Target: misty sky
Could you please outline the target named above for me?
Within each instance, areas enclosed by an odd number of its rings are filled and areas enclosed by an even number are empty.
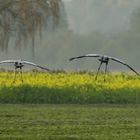
[[[131,14],[134,9],[135,8],[140,5],[140,0],[64,0],[67,14],[68,19],[69,29],[73,30],[75,32],[82,33],[86,33],[94,31],[110,32],[109,31],[113,32],[117,32],[123,29],[128,29],[130,25],[129,23]]]
[[[137,69],[140,69],[140,65],[136,62],[139,60],[140,53],[139,55],[140,49],[140,34],[134,34],[134,36],[130,33],[124,32],[130,29],[130,21],[133,11],[138,7],[140,7],[140,0],[63,0],[65,8],[66,13],[65,17],[68,25],[68,30],[67,27],[63,29],[61,28],[56,31],[48,32],[48,30],[44,30],[42,40],[37,39],[35,43],[35,58],[32,60],[31,44],[24,48],[19,51],[13,47],[12,42],[7,53],[1,51],[0,58],[1,60],[10,59],[17,59],[21,58],[25,60],[32,61],[36,63],[47,67],[51,69],[78,70],[87,70],[96,71],[99,64],[98,61],[92,59],[82,60],[71,63],[67,60],[71,57],[78,55],[82,55],[88,53],[98,53],[105,54],[119,58],[121,58]],[[124,71],[129,70],[123,66],[118,65],[111,63],[111,69],[117,70],[122,68]],[[112,34],[117,33],[122,35],[121,38],[118,34],[117,36],[112,36],[110,38],[106,36]],[[3,67],[5,68],[5,66],[0,66]]]

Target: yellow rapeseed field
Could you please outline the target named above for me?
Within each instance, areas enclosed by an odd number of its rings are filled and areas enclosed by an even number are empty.
[[[0,82],[1,86],[8,86],[6,87],[14,86],[18,86],[24,84],[27,84],[33,87],[34,86],[46,86],[50,88],[57,88],[72,87],[88,85],[99,87],[107,89],[112,89],[129,88],[133,89],[138,88],[140,88],[140,78],[136,76],[132,76],[124,74],[112,74],[106,75],[106,79],[105,83],[104,81],[104,77],[105,75],[101,74],[99,76],[97,81],[95,81],[95,75],[90,73],[81,73],[83,74],[77,73],[40,73],[32,72],[24,73],[23,76],[23,83],[21,81],[20,74],[18,75],[17,76],[15,83],[13,83],[14,75],[14,73],[10,73],[2,72],[0,74]]]
[[[27,72],[23,73],[23,83],[21,80],[20,73],[17,77],[15,83],[13,83],[14,73],[10,72],[1,72],[0,75],[0,98],[4,96],[5,98],[5,92],[13,93],[13,95],[15,94],[19,95],[27,92],[34,97],[34,94],[38,94],[35,96],[41,96],[45,98],[43,99],[50,97],[49,101],[50,103],[53,98],[55,99],[58,95],[60,102],[62,97],[65,98],[67,97],[67,100],[72,100],[72,102],[76,103],[78,99],[78,102],[89,102],[89,100],[94,100],[91,97],[95,99],[95,96],[99,101],[102,97],[103,102],[106,102],[106,99],[110,101],[113,97],[113,102],[116,101],[117,97],[119,97],[119,102],[123,102],[123,99],[126,103],[129,98],[129,100],[133,100],[137,97],[137,102],[139,102],[140,100],[140,79],[138,76],[123,74],[109,74],[107,75],[101,74],[98,76],[98,80],[95,81],[95,74],[91,73],[55,73],[57,72],[51,73]],[[104,82],[104,75],[106,79],[106,82]],[[123,98],[120,97],[123,96]]]

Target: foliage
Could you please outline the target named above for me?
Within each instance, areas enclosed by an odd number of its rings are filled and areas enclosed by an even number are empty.
[[[52,19],[52,24],[57,25],[59,20],[59,17],[61,0],[1,0],[0,3],[0,32],[1,36],[0,40],[1,46],[4,50],[5,49],[9,46],[8,45],[10,38],[14,36],[16,39],[16,46],[19,47],[20,47],[22,42],[26,43],[29,39],[29,37],[32,41],[32,42],[34,46],[34,42],[35,36],[37,32],[41,32],[43,27],[47,26],[46,22],[51,19]]]
[[[0,73],[0,85],[1,83],[0,92],[0,102],[3,103],[56,103],[61,104],[65,103],[76,104],[83,104],[104,103],[119,103],[123,104],[128,103],[136,103],[134,104],[140,103],[140,78],[136,76],[133,76],[125,74],[109,74],[106,78],[106,82],[104,82],[104,75],[100,74],[97,81],[95,81],[95,75],[92,73],[54,73],[39,73],[34,72],[30,73],[24,73],[23,76],[24,82],[22,83],[19,77],[16,82],[17,83],[12,83],[12,80],[14,76],[14,73]]]

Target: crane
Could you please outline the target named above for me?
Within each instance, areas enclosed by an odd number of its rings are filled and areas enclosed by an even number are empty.
[[[43,69],[47,71],[51,71],[49,69],[36,64],[32,62],[26,61],[24,61],[20,59],[16,60],[8,60],[0,61],[0,64],[9,63],[13,63],[15,67],[15,74],[13,82],[15,82],[16,77],[17,73],[17,69],[20,69],[21,77],[22,82],[23,82],[22,75],[22,69],[24,66],[25,65],[29,65]]]
[[[93,57],[98,58],[99,62],[100,60],[100,65],[99,65],[95,79],[96,81],[97,79],[97,77],[100,70],[102,64],[105,63],[106,67],[105,65],[105,74],[106,74],[109,61],[110,60],[111,60],[124,65],[126,66],[131,70],[137,75],[140,76],[140,74],[134,69],[129,65],[123,61],[114,57],[109,56],[100,54],[88,54],[80,56],[70,58],[69,60],[71,61],[75,59],[78,59],[86,57]],[[105,79],[104,80],[105,82]]]

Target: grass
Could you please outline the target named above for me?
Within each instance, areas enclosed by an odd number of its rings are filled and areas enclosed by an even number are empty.
[[[31,103],[58,104],[96,104],[100,103],[123,104],[140,104],[140,77],[124,74],[111,74],[106,77],[106,82],[104,82],[104,75],[100,74],[98,79],[99,80],[95,81],[95,75],[92,73],[37,73],[33,72],[28,73],[24,73],[23,76],[24,82],[22,83],[19,76],[14,84],[12,83],[14,75],[14,73],[8,72],[10,73],[2,72],[0,74],[0,103]]]
[[[0,104],[0,139],[5,140],[36,140],[34,139],[41,140],[99,140],[140,140],[140,105],[81,105],[32,105],[26,104],[22,105],[4,104]]]
[[[19,77],[13,85],[12,81],[15,74],[11,72],[7,73],[1,71],[0,76],[0,140],[45,140],[114,140],[140,140],[140,77],[124,74],[111,74],[106,77],[106,82],[103,81],[104,75],[100,74],[97,81],[94,80],[95,76],[93,73],[37,73],[33,72],[23,74],[24,83],[22,83]]]

